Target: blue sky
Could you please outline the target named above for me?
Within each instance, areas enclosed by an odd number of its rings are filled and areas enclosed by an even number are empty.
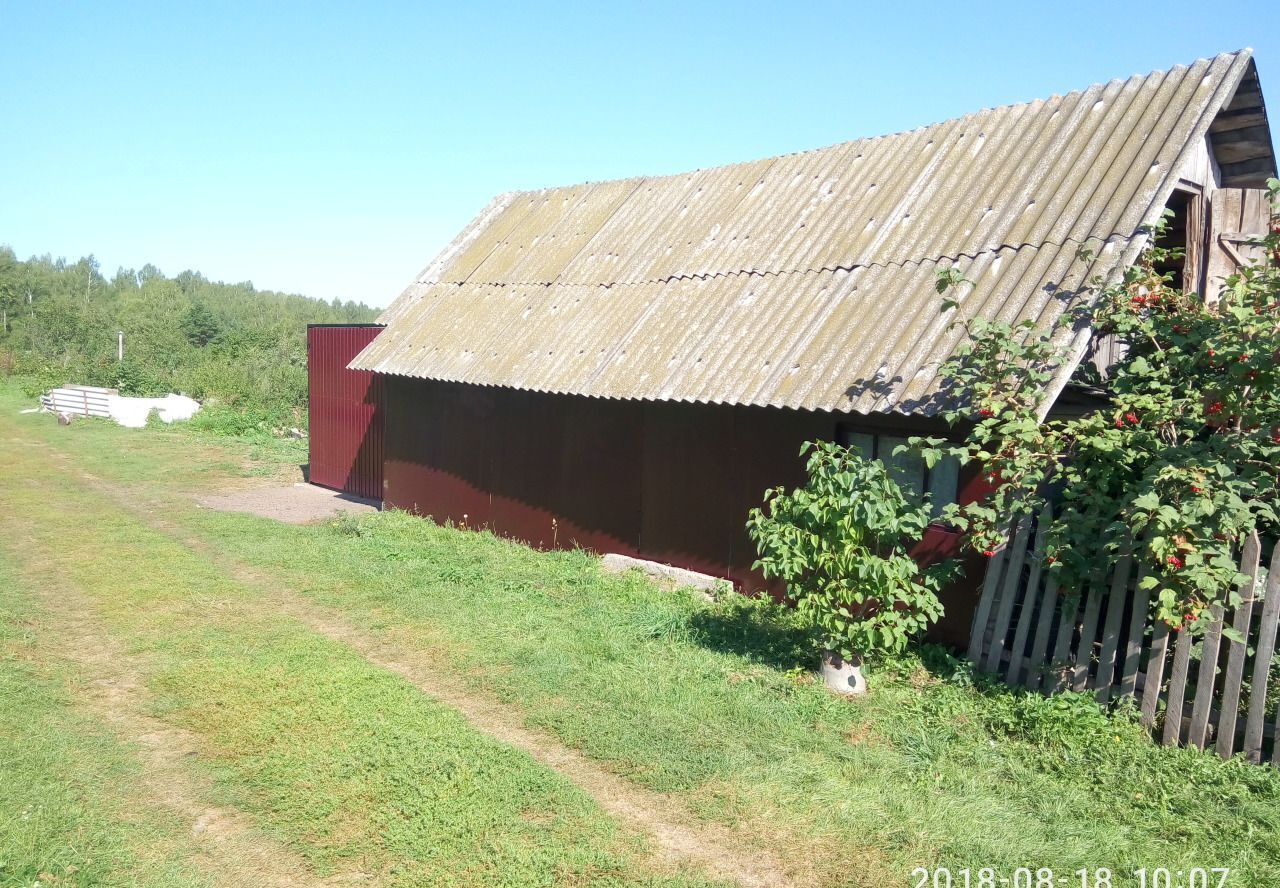
[[[93,252],[107,273],[152,262],[171,275],[191,267],[215,279],[385,306],[496,192],[650,173],[668,173],[794,151],[923,125],[985,107],[1027,100],[1252,45],[1265,89],[1280,104],[1280,13],[1272,2],[1232,2],[1228,15],[1203,2],[929,4],[909,3],[365,3],[80,4],[5,0],[0,17],[7,37],[0,59],[0,239],[23,256],[48,253],[73,259]]]

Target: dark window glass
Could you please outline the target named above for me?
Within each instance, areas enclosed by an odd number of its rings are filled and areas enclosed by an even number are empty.
[[[840,443],[868,459],[878,459],[886,465],[890,475],[901,488],[908,499],[918,503],[925,492],[930,494],[933,517],[939,517],[944,506],[957,500],[959,464],[955,457],[945,457],[931,469],[926,467],[923,458],[911,453],[894,454],[896,447],[907,444],[907,436],[883,435],[847,430],[841,432]]]

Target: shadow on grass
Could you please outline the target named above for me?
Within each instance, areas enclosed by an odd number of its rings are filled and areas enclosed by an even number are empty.
[[[692,634],[699,644],[711,650],[732,653],[761,664],[782,670],[799,668],[812,669],[818,666],[818,644],[815,631],[802,623],[794,611],[770,601],[762,601],[736,596],[712,608],[696,612],[690,619]]]
[[[758,664],[786,671],[798,668],[810,670],[818,668],[821,645],[817,630],[806,624],[794,609],[768,599],[761,600],[735,594],[711,607],[694,612],[687,621],[691,637],[701,646],[710,650],[738,655]],[[998,678],[977,673],[957,652],[936,643],[915,641],[900,654],[884,656],[876,664],[877,671],[906,677],[914,673],[919,681],[921,669],[931,680],[971,686],[978,691],[1006,695],[1011,691]]]

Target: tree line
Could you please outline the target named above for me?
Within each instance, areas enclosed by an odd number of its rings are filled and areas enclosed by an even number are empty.
[[[190,270],[170,278],[150,263],[137,270],[121,268],[108,279],[92,254],[73,263],[46,255],[19,260],[10,247],[0,245],[0,372],[17,378],[30,396],[67,383],[115,387],[123,394],[151,396],[180,391],[202,401],[233,426],[265,428],[305,426],[307,393],[306,362],[306,324],[372,322],[378,311],[362,303],[324,300],[255,288],[252,283],[218,283]],[[124,360],[118,358],[118,333],[124,333]]]

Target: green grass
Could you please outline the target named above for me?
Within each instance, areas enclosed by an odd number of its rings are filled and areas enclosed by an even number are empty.
[[[64,666],[44,662],[36,629],[38,610],[22,590],[16,573],[0,558],[0,722],[0,886],[30,886],[36,884],[153,886],[157,888],[191,888],[205,884],[186,867],[185,825],[167,823],[161,813],[138,804],[131,791],[140,776],[140,766],[127,748],[91,719],[75,711],[71,704],[75,674]]]
[[[464,533],[394,512],[317,528],[283,528],[243,516],[201,515],[201,531],[237,557],[281,571],[307,594],[377,626],[430,630],[451,667],[470,677],[473,685],[519,707],[529,719],[644,785],[688,796],[706,818],[746,824],[763,839],[772,834],[825,859],[832,874],[865,864],[868,846],[884,872],[906,872],[918,864],[1056,868],[1233,865],[1243,885],[1280,882],[1280,779],[1274,770],[1152,745],[1131,720],[1104,718],[1087,698],[1044,699],[974,683],[969,672],[936,650],[875,674],[871,698],[853,703],[828,694],[797,667],[809,666],[805,632],[778,608],[737,600],[711,606],[686,593],[659,593],[643,578],[610,578],[584,553],[538,553],[486,534]]]
[[[370,666],[354,654],[290,626],[270,632],[254,631],[252,640],[232,632],[208,639],[158,679],[171,718],[205,738],[232,801],[281,829],[290,842],[310,855],[321,873],[353,869],[379,874],[395,884],[418,885],[448,877],[455,885],[510,886],[574,884],[619,885],[645,882],[628,859],[636,852],[584,794],[522,753],[476,735],[456,713],[427,701],[409,685]]]
[[[295,471],[308,460],[308,445],[305,439],[277,436],[274,431],[283,425],[264,414],[249,414],[226,407],[214,406],[202,409],[190,422],[172,427],[171,433],[180,436],[188,436],[210,443],[224,443],[245,454],[249,463],[247,474],[257,476],[277,474],[280,470]]]
[[[38,400],[24,396],[13,379],[0,378],[0,422],[7,423],[25,419],[28,427],[49,435],[49,444],[72,444],[75,453],[81,458],[80,467],[88,470],[99,469],[114,480],[189,492],[210,484],[225,485],[229,479],[275,477],[301,482],[301,466],[309,460],[307,440],[278,437],[258,427],[225,423],[226,408],[211,409],[208,420],[199,412],[200,422],[165,424],[154,418],[145,429],[125,430],[109,420],[78,418],[68,427],[57,426],[49,415],[17,416],[20,410],[38,406]]]
[[[702,881],[652,870],[642,838],[619,828],[585,793],[526,754],[475,732],[454,710],[433,702],[403,680],[259,603],[259,591],[236,584],[211,562],[170,537],[150,529],[66,473],[35,478],[46,453],[0,441],[0,456],[24,481],[5,485],[11,512],[0,520],[4,541],[26,582],[42,585],[53,594],[83,596],[143,670],[156,715],[195,734],[201,745],[195,763],[216,778],[217,803],[233,805],[251,815],[259,826],[304,856],[318,874],[369,872],[389,885],[526,886],[705,885]],[[52,797],[46,807],[58,819],[75,819],[78,810],[68,799]],[[37,857],[53,849],[42,833],[22,839]],[[70,738],[64,754],[75,763],[90,751],[80,739]],[[4,721],[22,715],[21,700],[5,700]],[[101,553],[124,553],[106,560]]]
[[[804,863],[815,882],[830,884],[904,884],[913,866],[1097,868],[1232,866],[1232,886],[1280,884],[1280,775],[1271,769],[1153,745],[1128,718],[1105,718],[1084,698],[1041,699],[986,685],[938,650],[928,650],[872,674],[873,694],[857,702],[832,697],[812,681],[806,632],[778,608],[732,599],[712,606],[685,592],[661,592],[638,576],[608,577],[586,553],[539,553],[483,533],[463,532],[392,512],[323,526],[293,527],[245,516],[191,510],[177,497],[186,477],[213,483],[218,459],[194,463],[192,442],[85,425],[63,429],[31,422],[23,428],[101,477],[137,484],[140,493],[231,559],[251,564],[360,624],[429,650],[440,666],[638,784],[675,795],[708,820],[734,824],[760,845]],[[191,693],[178,681],[165,686],[176,701]],[[231,734],[236,748],[250,741]]]

